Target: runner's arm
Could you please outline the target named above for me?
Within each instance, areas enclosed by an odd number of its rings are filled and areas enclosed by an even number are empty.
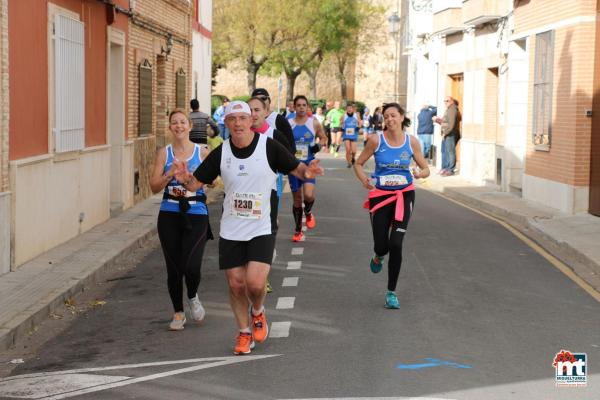
[[[273,139],[278,142],[284,147],[292,154],[294,154],[294,152],[290,143],[289,140],[284,133],[276,129],[275,129],[273,133]]]
[[[286,138],[290,145],[291,153],[295,155],[296,147],[293,132],[291,126],[286,118],[282,114],[278,114],[276,118],[275,128],[284,134]]]
[[[314,119],[313,120],[313,126],[317,136],[320,140],[320,141],[322,148],[326,148],[328,144],[327,141],[327,137],[325,134],[322,126],[316,118]]]
[[[413,176],[416,178],[425,178],[429,176],[430,172],[428,164],[423,155],[421,148],[420,142],[415,136],[409,135],[410,140],[411,142],[411,146],[413,150],[413,157],[418,166],[420,170],[413,169]]]
[[[370,182],[369,178],[364,171],[364,165],[371,157],[375,152],[379,144],[379,139],[378,135],[372,135],[368,138],[363,150],[356,161],[354,166],[354,170],[357,177],[364,187],[370,190],[374,189],[374,186]]]
[[[167,148],[163,147],[157,150],[153,172],[149,182],[152,193],[155,194],[161,191],[166,187],[169,182],[173,177],[175,172],[175,165],[172,165],[170,170],[163,174],[164,166],[166,159],[166,149]]]
[[[208,154],[199,167],[195,170],[193,174],[188,173],[185,177],[182,177],[183,186],[188,190],[192,191],[196,191],[201,188],[205,184],[209,184],[213,182],[220,173],[220,163],[222,151],[222,146],[220,146]]]

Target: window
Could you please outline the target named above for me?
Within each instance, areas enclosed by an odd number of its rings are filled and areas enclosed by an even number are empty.
[[[533,108],[533,114],[532,139],[536,150],[549,151],[551,145],[552,123],[552,105],[553,55],[554,35],[553,31],[536,34],[535,58]]]
[[[85,69],[84,46],[84,24],[79,21],[61,14],[56,14],[54,22],[54,125],[53,129],[55,149],[56,152],[65,152],[83,149],[85,145]]]
[[[153,117],[152,106],[153,93],[152,80],[153,75],[152,71],[152,67],[150,63],[147,59],[140,63],[139,68],[139,111],[138,115],[139,123],[138,136],[147,135],[152,134],[152,115]]]
[[[176,108],[186,109],[186,74],[182,67],[176,72]]]

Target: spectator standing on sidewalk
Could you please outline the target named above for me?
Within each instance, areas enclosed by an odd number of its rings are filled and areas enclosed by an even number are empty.
[[[197,99],[191,99],[190,106],[192,110],[190,114],[190,119],[192,123],[192,128],[190,132],[190,140],[195,143],[203,144],[207,144],[207,125],[209,125],[217,136],[219,133],[219,129],[216,123],[212,119],[209,115],[199,111],[199,103]]]
[[[434,133],[433,117],[437,116],[437,107],[433,106],[426,102],[422,107],[422,108],[417,117],[418,124],[417,129],[417,133],[421,146],[424,157],[429,160],[432,158],[430,153],[432,144],[433,133]]]
[[[460,128],[461,116],[458,107],[458,102],[449,95],[444,101],[446,108],[443,118],[435,117],[433,121],[441,125],[442,143],[442,170],[440,171],[440,175],[445,176],[449,176],[453,175],[456,164],[456,145],[460,137]]]

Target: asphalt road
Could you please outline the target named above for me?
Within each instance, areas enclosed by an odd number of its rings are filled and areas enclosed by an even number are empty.
[[[366,193],[342,159],[325,158],[326,176],[318,180],[316,206],[317,228],[308,232],[306,242],[292,243],[291,194],[285,194],[281,209],[276,259],[270,278],[274,292],[268,295],[266,307],[273,335],[248,356],[232,356],[236,327],[229,307],[224,274],[217,269],[217,241],[208,244],[204,260],[200,297],[207,310],[206,320],[200,325],[189,322],[181,333],[166,330],[172,314],[166,286],[166,275],[161,250],[155,250],[134,269],[103,286],[100,298],[107,304],[93,308],[74,319],[12,372],[12,377],[0,381],[0,393],[26,398],[131,399],[297,399],[322,398],[535,399],[600,399],[600,304],[525,244],[497,223],[430,192],[418,189],[414,214],[404,243],[404,260],[397,292],[402,308],[396,311],[383,308],[387,269],[374,276],[367,267],[373,247],[368,215],[361,207]],[[561,349],[587,354],[587,388],[556,388],[552,360]],[[212,206],[213,229],[218,232],[219,205]]]

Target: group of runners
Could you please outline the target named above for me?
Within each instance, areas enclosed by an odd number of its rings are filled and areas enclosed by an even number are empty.
[[[278,227],[278,209],[283,190],[283,176],[287,175],[293,198],[292,208],[295,225],[292,241],[303,240],[303,215],[307,229],[316,228],[316,218],[314,212],[316,177],[325,173],[315,156],[321,151],[338,150],[338,137],[345,142],[347,163],[370,193],[364,206],[370,210],[374,241],[374,254],[370,261],[370,270],[375,273],[380,271],[388,254],[388,289],[385,306],[392,309],[400,307],[395,292],[402,259],[402,242],[414,205],[413,177],[428,177],[429,170],[417,139],[405,133],[404,129],[410,122],[404,116],[404,110],[396,103],[384,105],[383,114],[386,129],[369,135],[363,151],[356,157],[361,120],[353,105],[349,105],[337,121],[341,130],[333,130],[330,144],[318,117],[309,114],[309,100],[303,95],[296,96],[293,101],[294,115],[290,120],[270,109],[270,94],[264,89],[255,89],[249,102],[231,101],[224,109],[224,122],[231,136],[212,151],[189,140],[190,120],[185,110],[175,109],[169,114],[169,129],[172,135],[172,143],[158,150],[150,186],[154,193],[163,192],[157,225],[167,269],[167,284],[175,315],[169,325],[170,330],[183,330],[186,322],[183,284],[185,280],[188,309],[193,320],[202,322],[206,313],[198,296],[202,258],[206,242],[212,238],[204,189],[220,176],[223,182],[225,194],[219,232],[219,268],[225,271],[229,288],[229,300],[238,328],[233,354],[249,354],[256,344],[268,338],[268,325],[264,304],[269,271],[273,258]],[[363,166],[374,155],[376,168],[371,176],[366,175]],[[333,124],[335,119],[330,110],[326,117]],[[417,168],[410,170],[411,160],[416,162]]]

